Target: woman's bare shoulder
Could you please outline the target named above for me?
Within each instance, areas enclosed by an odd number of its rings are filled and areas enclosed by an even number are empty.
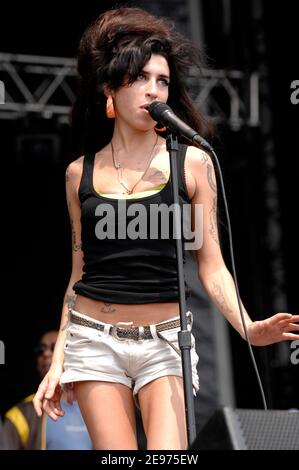
[[[70,163],[66,169],[66,183],[76,183],[80,180],[82,175],[83,167],[84,156],[80,156],[80,157]]]
[[[196,193],[197,188],[200,187],[202,178],[205,173],[205,169],[210,163],[210,158],[208,154],[202,150],[197,148],[193,146],[188,146],[187,148],[185,160],[185,175],[186,183],[188,191],[189,199],[192,200]]]
[[[83,168],[83,166],[84,156],[81,156],[75,160],[72,161],[68,166],[66,170],[66,175],[71,176],[75,176],[81,174],[82,174]]]
[[[191,168],[198,171],[205,168],[208,164],[212,164],[211,158],[207,152],[191,145],[187,147],[186,156],[186,162],[189,166]]]
[[[82,175],[83,170],[83,166],[84,156],[81,156],[75,160],[70,163],[66,169],[65,177],[66,179],[66,185],[77,193],[80,183]]]

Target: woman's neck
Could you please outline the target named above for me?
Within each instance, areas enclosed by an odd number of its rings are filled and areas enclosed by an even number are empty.
[[[145,149],[153,145],[156,140],[157,136],[154,129],[147,131],[137,131],[131,128],[126,128],[118,126],[116,122],[112,138],[113,145],[116,151],[124,154],[131,155],[137,152],[135,151]]]

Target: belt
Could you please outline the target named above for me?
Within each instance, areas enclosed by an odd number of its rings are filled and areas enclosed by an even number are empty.
[[[150,327],[150,325],[133,327],[129,329],[118,327],[116,325],[110,327],[109,332],[115,340],[120,341],[132,340],[135,341],[141,341],[145,339],[153,339],[152,333]],[[99,331],[104,331],[105,325],[85,318],[80,317],[71,312],[70,315],[70,320],[71,322],[79,325],[88,327],[93,328]],[[180,321],[181,320],[177,319],[153,325],[157,333],[170,329],[180,327]],[[187,316],[188,325],[192,323],[192,318],[191,311],[189,315]]]

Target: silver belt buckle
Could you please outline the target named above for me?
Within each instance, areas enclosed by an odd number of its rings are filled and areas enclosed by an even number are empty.
[[[133,325],[133,322],[119,322],[112,326],[111,333],[112,337],[117,341],[120,342],[124,342],[129,340],[126,338],[120,338],[117,333],[117,328],[121,325],[126,325],[124,326]]]
[[[138,333],[138,343],[140,343],[144,340],[145,336],[145,331],[143,326],[139,326],[138,329],[139,330]]]

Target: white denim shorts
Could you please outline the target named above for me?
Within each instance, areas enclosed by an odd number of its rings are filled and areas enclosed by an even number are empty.
[[[63,388],[67,388],[66,384],[85,380],[110,382],[123,384],[132,389],[135,398],[141,388],[150,382],[160,377],[171,375],[182,377],[182,364],[180,351],[178,343],[178,334],[180,327],[168,329],[158,333],[166,340],[158,336],[155,325],[150,325],[150,329],[153,339],[145,339],[140,341],[130,340],[119,341],[109,333],[112,325],[104,323],[72,310],[72,315],[102,325],[103,331],[83,325],[69,322],[64,350],[64,371],[61,377],[60,382]],[[193,392],[195,396],[199,389],[199,380],[197,371],[198,357],[195,348],[195,338],[191,333],[191,357]],[[192,317],[188,330],[192,329]],[[177,316],[167,321],[179,319]]]

